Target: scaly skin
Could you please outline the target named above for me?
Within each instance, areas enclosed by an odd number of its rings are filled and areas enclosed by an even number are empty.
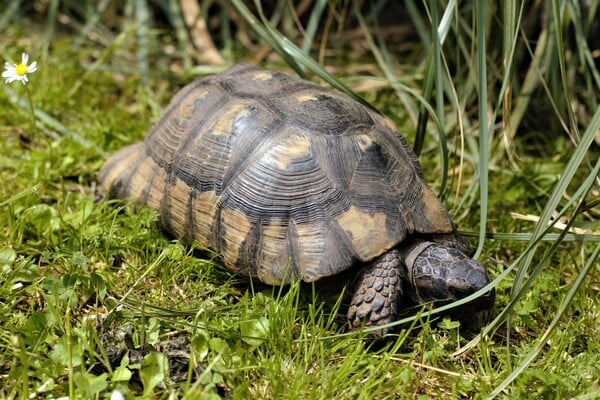
[[[362,326],[368,327],[373,326],[382,326],[395,320],[398,314],[400,302],[404,295],[403,285],[407,279],[406,270],[400,259],[400,253],[396,248],[369,262],[362,270],[359,279],[359,283],[353,296],[347,316],[351,329],[357,329]],[[388,329],[382,329],[380,334],[386,333]]]
[[[438,243],[417,239],[413,239],[384,254],[364,266],[358,278],[358,283],[348,311],[348,321],[351,329],[357,329],[361,327],[382,326],[395,320],[401,304],[411,301],[420,304],[431,302],[449,303],[463,298],[481,289],[491,281],[483,265],[467,256],[461,250],[448,246],[453,242],[445,240]],[[493,304],[494,294],[493,289],[470,304],[476,310],[488,308]],[[388,333],[388,328],[382,328],[375,333],[381,335]]]

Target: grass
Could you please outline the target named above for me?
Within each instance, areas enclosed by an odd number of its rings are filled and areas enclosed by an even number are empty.
[[[598,29],[598,6],[580,12],[578,2],[541,2],[524,9],[509,0],[502,9],[441,5],[406,2],[404,24],[382,24],[385,4],[376,2],[367,10],[318,2],[298,18],[308,27],[303,37],[295,26],[294,10],[281,3],[261,13],[234,0],[235,13],[224,8],[211,9],[209,20],[222,22],[214,35],[231,60],[253,60],[276,69],[294,69],[310,78],[353,90],[365,101],[391,118],[418,148],[426,178],[442,196],[462,231],[479,241],[479,259],[488,264],[498,296],[494,310],[467,324],[418,309],[407,311],[407,319],[386,342],[372,342],[360,332],[346,333],[343,313],[345,297],[307,285],[272,289],[230,274],[208,252],[182,246],[156,229],[156,214],[118,202],[94,201],[97,172],[109,153],[143,138],[175,91],[197,75],[220,68],[191,66],[185,26],[144,2],[127,2],[123,9],[104,1],[86,10],[73,1],[34,2],[34,9],[15,2],[0,13],[1,59],[15,61],[24,50],[37,60],[39,71],[29,77],[37,126],[33,128],[25,89],[18,83],[0,89],[0,292],[0,397],[9,399],[42,398],[107,398],[117,389],[128,398],[522,398],[600,398],[600,332],[598,132],[600,128],[598,50],[590,39]],[[168,347],[177,338],[189,345],[190,366],[179,383],[168,377],[165,355],[180,354]],[[431,21],[437,21],[441,53],[428,53]],[[127,356],[116,366],[109,361],[124,341],[130,346]]]

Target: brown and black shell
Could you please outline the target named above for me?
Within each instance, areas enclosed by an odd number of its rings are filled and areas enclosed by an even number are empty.
[[[386,119],[344,94],[286,74],[240,63],[221,74],[191,82],[176,95],[158,123],[143,142],[126,147],[111,157],[102,168],[100,175],[101,184],[111,197],[133,199],[158,211],[160,224],[166,231],[188,243],[195,241],[220,253],[227,268],[255,277],[268,284],[282,284],[298,278],[311,281],[346,270],[358,262],[369,261],[401,242],[409,235],[424,233],[451,233],[454,228],[445,208],[424,181],[415,157],[405,140]]]

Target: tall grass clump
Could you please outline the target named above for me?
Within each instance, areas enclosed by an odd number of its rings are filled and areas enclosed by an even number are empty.
[[[223,398],[598,398],[600,369],[600,261],[600,72],[600,11],[597,2],[560,1],[516,2],[405,1],[337,2],[139,0],[84,2],[69,0],[0,1],[0,56],[11,63],[25,51],[38,63],[25,92],[18,81],[0,89],[0,351],[0,398]],[[97,172],[109,153],[143,138],[176,90],[198,76],[215,73],[240,60],[294,73],[344,92],[392,119],[413,145],[427,179],[446,204],[463,235],[472,241],[476,257],[489,267],[497,297],[494,310],[463,320],[444,312],[458,305],[407,310],[384,340],[373,340],[368,333],[345,330],[346,293],[316,284],[273,289],[237,276],[222,268],[217,255],[198,247],[188,248],[159,232],[156,213],[124,202],[102,200],[96,190]]]

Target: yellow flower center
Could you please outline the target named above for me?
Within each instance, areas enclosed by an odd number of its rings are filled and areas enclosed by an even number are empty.
[[[27,72],[27,68],[26,65],[22,64],[19,64],[15,66],[15,70],[16,74],[20,76],[24,76]]]

